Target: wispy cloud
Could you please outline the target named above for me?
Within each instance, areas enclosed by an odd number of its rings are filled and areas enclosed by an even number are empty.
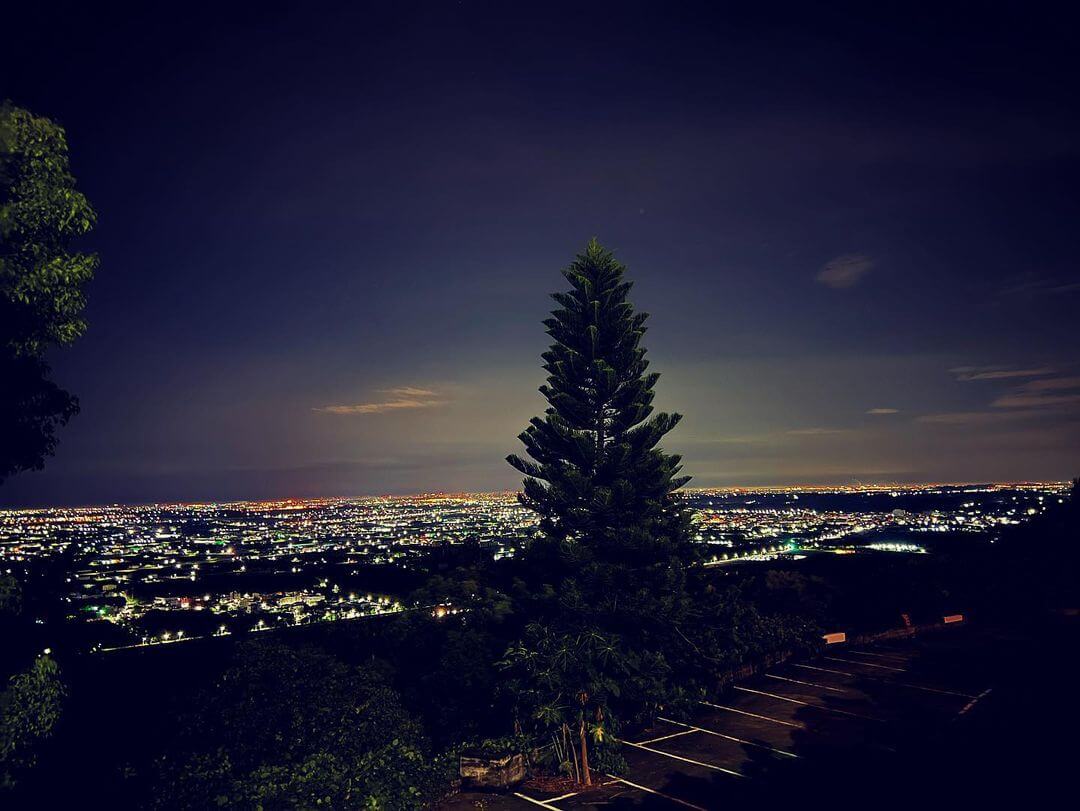
[[[436,407],[445,403],[435,391],[411,386],[380,390],[381,394],[388,395],[384,400],[354,404],[332,405],[313,408],[313,411],[338,415],[356,415],[377,414],[405,410],[424,409]]]
[[[1067,279],[1042,277],[1034,274],[1025,274],[1000,290],[1000,295],[1008,297],[1025,297],[1030,298],[1047,295],[1055,295],[1080,292],[1080,281]]]
[[[988,410],[921,415],[916,422],[958,425],[987,425],[1013,420],[1053,416],[1080,402],[1080,376],[1059,376],[1055,369],[1045,366],[1019,368],[1004,366],[964,366],[951,369],[959,381],[1011,381],[1011,387],[991,401]]]
[[[957,377],[958,381],[964,382],[984,380],[995,380],[1036,377],[1054,374],[1055,370],[1046,366],[1023,368],[1013,368],[1005,366],[963,366],[950,369]]]
[[[1014,393],[1004,395],[993,401],[992,406],[999,408],[1038,408],[1052,406],[1068,405],[1080,402],[1080,394],[1057,394]]]
[[[435,391],[421,388],[407,386],[405,387],[394,388],[380,391],[385,394],[402,397],[412,397],[429,398],[437,396]]]
[[[1043,412],[1036,410],[1025,410],[1023,411],[982,411],[950,412],[922,415],[916,418],[918,423],[949,425],[970,425],[975,426],[999,424],[1005,422],[1039,417],[1043,416]]]
[[[729,435],[706,437],[698,437],[682,441],[705,446],[714,445],[757,445],[773,441],[774,438],[766,434],[757,434],[753,435]]]
[[[814,427],[802,429],[795,429],[786,431],[787,434],[793,436],[815,436],[834,435],[838,434],[849,433],[850,429]]]
[[[864,412],[869,415],[890,415],[899,413],[899,409],[893,408],[884,408],[881,407],[877,408],[872,408]]]
[[[1042,378],[1029,381],[1000,396],[990,404],[997,408],[1041,408],[1071,405],[1080,402],[1080,376]]]
[[[816,276],[816,281],[834,289],[840,289],[852,287],[875,266],[873,260],[868,256],[861,254],[852,254],[837,257],[829,261]]]
[[[1080,389],[1080,377],[1076,376],[1066,377],[1047,378],[1030,381],[1018,388],[1025,392],[1036,392]]]

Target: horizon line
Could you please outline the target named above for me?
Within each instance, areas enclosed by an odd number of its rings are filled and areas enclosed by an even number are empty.
[[[123,508],[222,507],[245,505],[296,505],[323,502],[344,502],[381,499],[387,500],[509,496],[519,494],[520,490],[434,491],[328,496],[288,496],[265,498],[232,499],[224,501],[184,500],[113,502],[39,506],[0,507],[0,516],[11,513],[48,511],[53,510],[83,510]],[[885,491],[893,489],[927,489],[947,487],[984,487],[1007,488],[1068,486],[1073,479],[1051,480],[1024,480],[975,481],[905,482],[834,484],[733,485],[680,488],[676,493],[694,493],[709,492],[732,493],[742,492],[751,493],[789,491],[805,492],[824,491]]]

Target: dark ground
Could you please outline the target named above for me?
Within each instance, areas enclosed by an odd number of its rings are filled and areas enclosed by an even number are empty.
[[[816,660],[787,663],[749,681],[714,702],[718,707],[701,706],[689,728],[665,721],[628,737],[624,753],[631,767],[624,781],[553,802],[527,787],[520,792],[557,811],[579,808],[679,807],[718,808],[741,800],[825,803],[828,808],[965,804],[1019,792],[1030,802],[1070,793],[1079,713],[1074,689],[1080,675],[1080,617],[1011,626],[978,621],[905,641],[835,648]],[[11,807],[132,807],[143,798],[138,772],[145,770],[147,756],[166,748],[176,733],[175,720],[228,663],[237,638],[225,638],[76,659],[66,676],[73,692],[60,727]],[[297,629],[298,639],[363,650],[365,634],[377,625],[348,623],[349,628]],[[445,808],[537,808],[535,802],[510,795],[458,795]]]
[[[664,721],[632,737],[624,751],[630,767],[622,782],[609,780],[593,791],[559,799],[526,786],[516,795],[460,794],[444,804],[444,809],[547,807],[549,811],[592,808],[729,808],[746,801],[822,806],[829,809],[853,807],[963,807],[1018,796],[1035,808],[1071,795],[1078,717],[1074,688],[1080,671],[1077,658],[1080,621],[1062,618],[1036,627],[953,627],[910,640],[835,648],[812,661],[785,664],[742,684],[711,706],[702,706],[690,726]]]

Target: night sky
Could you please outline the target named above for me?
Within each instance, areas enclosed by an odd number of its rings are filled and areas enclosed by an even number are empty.
[[[61,122],[67,128],[74,172],[100,215],[88,247],[101,254],[101,267],[89,290],[88,333],[74,347],[52,355],[56,379],[83,403],[44,473],[21,474],[0,487],[0,504],[23,505],[373,494],[513,488],[519,477],[503,460],[530,416],[540,410],[542,325],[562,269],[594,234],[629,266],[637,306],[652,313],[647,345],[660,378],[658,405],[686,416],[664,447],[683,454],[694,485],[1061,479],[1080,473],[1080,267],[1080,120],[1073,29],[1029,3],[1012,12],[918,10],[904,3],[890,17],[870,3],[845,11],[767,9],[752,17],[684,3],[617,4],[383,2],[260,4],[152,4],[4,12],[0,96]]]

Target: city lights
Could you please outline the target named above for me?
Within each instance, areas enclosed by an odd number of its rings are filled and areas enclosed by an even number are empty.
[[[420,583],[430,572],[459,565],[514,557],[535,531],[535,518],[518,504],[515,493],[433,494],[404,497],[13,510],[0,512],[0,559],[9,571],[62,554],[74,543],[86,557],[68,580],[70,613],[93,627],[94,649],[103,651],[379,616],[422,607],[441,619],[465,610],[445,603],[434,607],[406,605],[407,582]],[[958,534],[990,541],[996,529],[1031,518],[1062,493],[1062,484],[1015,484],[1011,485],[932,485],[688,490],[678,496],[692,514],[692,536],[701,547],[704,567],[727,567],[781,560],[799,561],[817,553],[933,554],[929,541]]]

